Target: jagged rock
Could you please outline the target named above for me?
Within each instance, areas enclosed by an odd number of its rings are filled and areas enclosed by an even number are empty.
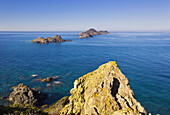
[[[14,103],[15,104],[19,104],[28,105],[37,106],[41,105],[43,101],[46,97],[46,95],[42,93],[36,91],[25,85],[21,84],[20,84],[14,88],[14,90],[10,95],[8,99],[9,101]]]
[[[95,35],[99,35],[100,33],[93,28],[90,29],[85,32],[88,33],[92,36]]]
[[[130,88],[128,79],[122,74],[117,65],[115,61],[112,61],[105,64],[101,65],[98,69],[83,76],[76,80],[75,80],[74,84],[74,88],[70,90],[71,95],[68,100],[69,102],[63,106],[63,107],[60,112],[60,114],[65,115],[69,115],[73,114],[80,115],[121,115],[123,114],[132,115],[147,114],[145,110],[141,105],[134,97],[134,94],[131,88]],[[54,106],[56,107],[55,110],[58,106]]]
[[[52,80],[57,79],[57,76],[53,76],[55,77],[49,77],[42,79],[36,79],[36,81],[49,82],[54,81]]]
[[[33,43],[48,43],[47,40],[46,40],[42,37],[38,37],[40,38],[37,38],[31,41]]]
[[[35,39],[30,42],[34,43],[42,43],[40,44],[53,43],[62,42],[69,41],[73,41],[71,40],[63,40],[60,35],[57,35],[52,38],[50,37],[45,38],[41,37]]]
[[[109,34],[109,32],[105,31],[100,30],[102,31],[97,31],[93,28],[90,29],[85,32],[82,32],[77,35],[80,35],[79,39],[80,38],[89,38],[94,36],[95,35],[105,34]]]
[[[89,35],[91,34],[84,32],[86,33],[84,33],[78,38],[89,38],[93,36],[91,35]]]

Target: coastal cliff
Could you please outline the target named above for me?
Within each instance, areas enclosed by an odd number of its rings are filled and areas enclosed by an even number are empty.
[[[109,34],[109,32],[101,30],[102,31],[97,31],[93,28],[90,29],[85,32],[82,32],[77,35],[80,35],[79,39],[80,37],[81,39],[84,38],[89,38],[94,36],[95,35],[108,34]]]
[[[102,65],[96,70],[85,75],[74,81],[74,88],[70,89],[71,96],[67,97],[65,97],[60,100],[55,104],[46,110],[49,114],[54,114],[69,115],[73,114],[80,115],[86,115],[84,114],[93,115],[119,115],[123,114],[132,115],[147,114],[145,110],[138,101],[134,98],[134,94],[131,88],[130,88],[128,79],[122,73],[118,67],[115,61],[111,61],[107,63]]]
[[[55,36],[51,38],[51,37],[44,38],[42,37],[37,38],[31,41],[33,43],[39,43],[43,44],[50,43],[55,43],[69,41],[73,41],[71,40],[63,40],[60,35],[55,35]]]

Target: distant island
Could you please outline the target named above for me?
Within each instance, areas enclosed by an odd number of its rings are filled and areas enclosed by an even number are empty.
[[[107,31],[102,31],[104,30],[97,31],[93,28],[90,29],[85,32],[82,32],[77,35],[80,35],[79,39],[80,37],[80,39],[85,38],[89,38],[94,36],[95,35],[107,34],[111,34]]]
[[[48,43],[55,43],[69,41],[73,41],[71,40],[63,40],[60,35],[55,35],[55,36],[51,38],[51,37],[44,38],[42,37],[37,38],[31,41],[33,43],[47,44]]]

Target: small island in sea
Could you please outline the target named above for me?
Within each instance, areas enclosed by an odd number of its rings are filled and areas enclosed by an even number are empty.
[[[31,41],[33,43],[47,44],[48,43],[56,43],[68,41],[73,41],[71,40],[63,40],[60,35],[55,35],[55,36],[51,38],[51,37],[44,38],[42,37],[37,38]]]
[[[80,35],[79,39],[80,37],[80,39],[85,38],[89,38],[94,36],[95,35],[107,34],[111,34],[107,31],[102,31],[104,30],[97,31],[93,28],[90,29],[85,32],[82,32],[77,35]]]

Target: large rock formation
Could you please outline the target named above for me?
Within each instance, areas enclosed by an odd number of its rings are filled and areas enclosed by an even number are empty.
[[[101,30],[102,31],[97,31],[93,28],[90,29],[85,32],[81,32],[80,34],[77,34],[81,36],[78,38],[86,38],[93,37],[95,35],[105,34],[109,34],[109,32]]]
[[[49,109],[49,113],[52,114],[73,115],[71,114],[80,115],[123,115],[121,114],[133,115],[146,114],[144,107],[142,107],[140,103],[134,98],[134,94],[131,88],[130,88],[128,79],[122,74],[115,61],[112,61],[105,64],[101,65],[98,69],[83,76],[76,80],[75,80],[74,84],[74,88],[70,90],[71,96],[68,98],[63,98],[59,100],[55,107],[51,106],[54,108]],[[59,105],[61,106],[56,106]],[[60,114],[59,112],[60,109]]]
[[[41,37],[35,39],[30,42],[34,43],[42,43],[40,44],[53,43],[62,42],[69,41],[73,41],[71,40],[63,40],[60,35],[57,35],[52,38],[50,37],[45,38]]]
[[[34,106],[40,106],[45,98],[46,98],[46,95],[32,89],[25,85],[21,84],[18,84],[20,85],[14,87],[14,90],[10,95],[8,99],[10,101],[14,103],[15,104],[31,105]]]

